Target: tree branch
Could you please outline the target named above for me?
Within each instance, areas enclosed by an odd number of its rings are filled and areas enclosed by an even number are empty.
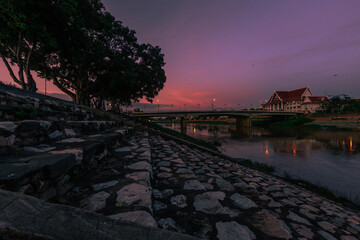
[[[55,77],[53,80],[54,85],[56,86],[62,91],[66,94],[70,96],[73,100],[74,99],[76,95],[70,91],[62,85],[61,84]]]
[[[17,78],[14,73],[10,65],[3,54],[0,51],[0,55],[8,70],[10,75],[14,81],[16,83],[20,85],[21,85],[21,83]]]

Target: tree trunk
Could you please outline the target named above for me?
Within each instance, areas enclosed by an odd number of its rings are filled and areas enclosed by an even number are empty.
[[[36,86],[36,83],[33,78],[29,69],[26,71],[27,85],[27,90],[31,92],[36,92],[38,90]]]

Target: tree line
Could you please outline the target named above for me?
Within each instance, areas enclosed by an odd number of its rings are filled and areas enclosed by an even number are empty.
[[[360,101],[358,100],[353,99],[349,96],[345,94],[340,94],[342,95],[336,95],[323,102],[323,110],[328,113],[359,113],[360,111]]]
[[[77,103],[87,105],[91,103],[99,107],[106,101],[116,104],[129,104],[142,98],[146,99],[151,102],[163,87],[166,80],[164,65],[164,56],[159,47],[148,44],[139,44],[135,35],[135,31],[125,26],[107,11],[100,0],[0,0],[0,55],[13,81],[24,89],[34,92],[38,90],[32,74],[35,73],[56,85],[59,89],[68,95]],[[16,66],[17,73],[12,66]]]

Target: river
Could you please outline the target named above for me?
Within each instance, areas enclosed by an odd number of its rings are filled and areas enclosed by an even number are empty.
[[[303,179],[315,184],[321,185],[328,188],[336,194],[344,196],[353,201],[359,203],[360,193],[360,132],[342,131],[334,131],[307,129],[279,129],[251,128],[239,136],[236,133],[234,125],[218,125],[187,123],[187,135],[209,142],[216,142],[221,143],[221,147],[217,147],[221,152],[234,158],[238,158],[247,159],[276,167],[275,174],[282,176],[285,172],[294,178]],[[175,130],[180,132],[180,124],[176,123],[159,123],[161,126]]]

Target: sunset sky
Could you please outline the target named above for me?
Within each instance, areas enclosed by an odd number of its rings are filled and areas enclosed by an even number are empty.
[[[257,106],[271,95],[274,90],[289,90],[309,86],[314,95],[334,95],[344,93],[356,98],[360,98],[360,0],[200,0],[103,0],[106,9],[125,25],[137,31],[138,41],[160,46],[165,56],[167,81],[164,88],[155,100],[162,104],[210,106],[212,98],[216,98],[216,105],[221,106]],[[0,66],[0,80],[10,82],[10,77],[2,62]],[[37,87],[42,91],[44,82],[40,80]],[[50,86],[50,92],[60,91]]]

